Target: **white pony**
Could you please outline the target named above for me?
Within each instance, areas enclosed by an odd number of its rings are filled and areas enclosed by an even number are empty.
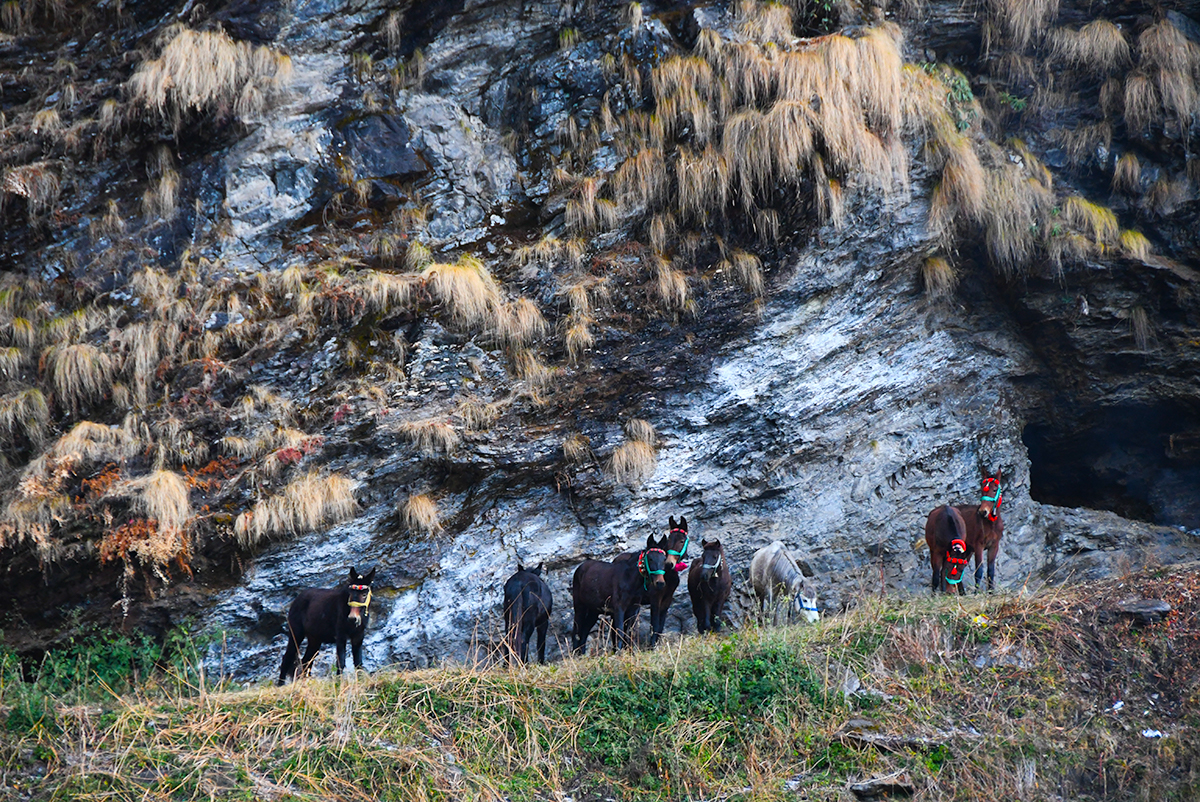
[[[760,604],[760,610],[765,610],[767,603],[773,606],[778,598],[790,598],[789,619],[793,611],[803,622],[814,623],[821,617],[816,604],[816,592],[812,585],[804,576],[782,541],[775,541],[754,553],[750,568],[751,582]]]

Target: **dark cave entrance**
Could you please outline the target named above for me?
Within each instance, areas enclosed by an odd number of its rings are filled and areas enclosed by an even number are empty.
[[[1177,405],[1167,403],[1151,405],[1129,405],[1096,410],[1066,424],[1059,422],[1029,423],[1022,436],[1029,453],[1031,485],[1030,494],[1035,501],[1061,506],[1106,509],[1125,517],[1166,525],[1200,528],[1200,413]]]

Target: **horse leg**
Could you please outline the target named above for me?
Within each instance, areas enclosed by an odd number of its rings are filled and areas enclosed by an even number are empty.
[[[975,590],[977,593],[979,591],[983,577],[984,565],[984,550],[982,544],[976,544],[972,558],[974,560],[975,568],[974,574]]]
[[[574,653],[579,654],[584,654],[588,637],[598,618],[598,612],[585,608],[581,609],[577,605],[575,614]]]
[[[538,657],[540,665],[545,663],[545,651],[548,628],[548,620],[537,625],[538,649]]]
[[[652,631],[650,643],[651,648],[655,648],[662,634],[665,624],[666,610],[659,608],[658,604],[652,603],[650,606],[650,611],[651,627]]]
[[[304,655],[301,663],[300,674],[307,677],[310,673],[312,664],[319,650],[321,644],[319,640],[310,636],[308,640]]]
[[[352,659],[356,670],[363,670],[362,638],[356,638],[351,640]]]
[[[528,646],[530,638],[532,634],[532,626],[527,626],[526,622],[522,622],[518,634],[518,651],[520,662],[523,664],[527,662]]]
[[[336,640],[336,673],[340,675],[345,670],[346,646],[346,636],[339,636]]]
[[[999,540],[988,549],[987,567],[987,590],[990,592],[994,590],[995,567],[995,561],[998,554],[999,546]]]
[[[931,571],[932,569],[931,586],[932,592],[935,596],[940,588],[941,580],[941,567],[938,563],[934,555],[931,552]]]
[[[613,642],[614,652],[622,649],[626,622],[624,609],[614,604],[614,608],[612,616],[613,630]]]
[[[288,642],[282,662],[279,678],[277,684],[281,686],[289,679],[294,679],[296,663],[299,650],[299,642],[293,633],[289,629],[288,638]]]

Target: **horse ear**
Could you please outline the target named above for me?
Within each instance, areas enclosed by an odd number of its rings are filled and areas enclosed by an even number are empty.
[[[522,562],[519,559],[517,566],[517,572],[522,572],[526,570]]]
[[[997,474],[997,479],[998,483],[1002,485],[1003,483],[1003,478],[1002,469],[998,469]]]
[[[376,573],[377,567],[372,567],[370,571],[366,574],[360,577],[362,584],[371,584],[374,578]]]
[[[538,563],[536,568],[532,569],[532,573],[536,575],[540,575],[544,568],[544,561]]]
[[[647,538],[646,544],[646,548],[652,548],[656,547],[656,543],[654,535],[650,534]]]
[[[351,566],[349,569],[349,581],[351,584],[355,584],[359,576],[355,567]]]
[[[688,527],[686,516],[681,516],[678,525],[679,528],[686,531]]]
[[[676,527],[676,523],[674,517],[675,516],[669,516],[669,528],[673,529]]]

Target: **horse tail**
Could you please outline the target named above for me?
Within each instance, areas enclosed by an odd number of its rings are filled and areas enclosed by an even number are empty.
[[[520,654],[521,644],[523,637],[523,620],[525,616],[525,612],[529,605],[528,595],[529,591],[529,583],[524,583],[513,597],[508,610],[508,631],[505,636],[508,646],[510,662],[515,660]]]

